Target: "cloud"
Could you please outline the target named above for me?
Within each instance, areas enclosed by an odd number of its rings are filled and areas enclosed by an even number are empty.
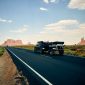
[[[18,33],[22,33],[27,31],[27,28],[22,28],[20,29],[16,30],[12,30],[9,32]]]
[[[79,22],[76,20],[61,20],[56,23],[46,25],[44,29],[46,29],[50,30],[51,29],[55,30],[58,29],[56,30],[63,29],[67,29],[65,30],[70,29],[70,30],[73,29],[78,28],[78,26]]]
[[[43,0],[44,2],[48,4],[49,2],[49,0]]]
[[[13,21],[12,20],[8,20],[8,23],[12,23]]]
[[[30,27],[28,25],[24,25],[24,27]]]
[[[85,23],[81,24],[80,24],[79,28],[81,29],[78,29],[78,32],[83,33],[81,34],[85,35]]]
[[[52,3],[53,3],[57,0],[43,0],[43,2],[47,4]]]
[[[12,23],[13,21],[12,20],[8,20],[0,18],[0,22],[5,23]]]
[[[74,9],[85,10],[85,0],[70,0],[69,5],[68,3],[68,7]]]
[[[45,40],[54,41],[58,40],[59,41],[65,41],[65,44],[77,44],[82,36],[85,36],[85,23],[81,23],[77,20],[61,20],[55,23],[52,23],[44,26],[43,30],[44,31],[40,32],[39,38]]]
[[[40,10],[43,11],[48,11],[48,9],[41,7]]]
[[[72,9],[74,9],[85,10],[85,0],[69,0],[69,2],[68,7]],[[52,3],[58,2],[57,3],[61,0],[43,0],[43,2],[47,4]]]
[[[9,32],[16,33],[23,33],[27,31],[28,29],[28,25],[24,25],[23,27],[16,30],[12,30]]]
[[[54,3],[56,0],[50,0],[50,2]]]

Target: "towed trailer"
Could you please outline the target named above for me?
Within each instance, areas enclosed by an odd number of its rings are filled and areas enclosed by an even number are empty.
[[[56,54],[63,55],[64,53],[64,44],[63,46],[64,42],[54,41],[56,42],[48,42],[40,41],[38,42],[37,42],[36,46],[34,48],[34,52],[37,52],[42,54],[47,53],[51,55]]]

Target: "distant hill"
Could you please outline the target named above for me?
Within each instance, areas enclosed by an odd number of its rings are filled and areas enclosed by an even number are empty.
[[[85,41],[84,38],[85,37],[81,38],[81,41],[77,44],[80,45],[85,45]]]
[[[8,39],[1,45],[4,46],[14,46],[23,45],[22,40],[18,40]]]

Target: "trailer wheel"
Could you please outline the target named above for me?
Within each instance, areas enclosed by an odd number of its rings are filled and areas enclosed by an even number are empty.
[[[44,54],[44,52],[41,48],[40,50],[40,54]]]
[[[59,50],[59,55],[63,55],[64,54],[64,50]]]
[[[52,55],[55,53],[53,51],[49,51],[49,54]]]

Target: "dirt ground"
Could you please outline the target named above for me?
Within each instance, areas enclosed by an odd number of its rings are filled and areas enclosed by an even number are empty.
[[[21,76],[18,71],[10,56],[6,50],[4,53],[0,58],[0,85],[24,85],[29,85],[27,81],[27,79],[23,79],[26,77]],[[24,84],[23,83],[23,81],[21,84],[21,80],[19,80],[22,78],[24,82]],[[19,79],[19,78],[20,78],[20,79]]]

